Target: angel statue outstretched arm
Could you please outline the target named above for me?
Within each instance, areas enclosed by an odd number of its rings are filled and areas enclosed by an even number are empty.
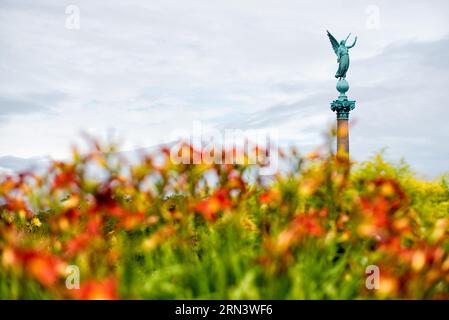
[[[341,79],[346,77],[346,74],[349,67],[349,53],[348,49],[349,49],[355,46],[357,40],[356,36],[352,45],[346,47],[346,43],[349,38],[351,34],[349,34],[345,40],[340,40],[340,44],[333,35],[327,30],[327,34],[331,43],[332,47],[334,51],[337,56],[337,63],[339,63],[339,67],[335,76],[337,78]]]
[[[356,36],[352,45],[348,46],[346,46],[348,50],[349,49],[350,49],[354,47],[357,41],[357,36]]]

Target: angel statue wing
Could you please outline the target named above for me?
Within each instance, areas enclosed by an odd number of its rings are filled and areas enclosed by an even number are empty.
[[[327,30],[327,34],[332,45],[334,51],[337,55],[337,51],[339,47],[339,43],[338,42],[332,34],[328,31]]]

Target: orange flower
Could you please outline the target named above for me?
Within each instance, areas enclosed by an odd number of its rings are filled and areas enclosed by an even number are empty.
[[[104,210],[111,215],[115,217],[119,218],[120,222],[117,227],[122,227],[127,230],[129,230],[135,227],[141,223],[145,220],[145,214],[142,212],[133,212],[125,209],[115,203],[110,205],[104,206]]]
[[[129,213],[122,217],[119,226],[122,227],[127,230],[130,230],[141,224],[145,219],[145,214],[141,212],[134,213],[128,212]]]
[[[390,208],[388,200],[381,196],[376,196],[375,199],[371,200],[364,198],[361,201],[362,212],[363,214],[362,220],[358,228],[358,233],[362,236],[370,237],[374,237],[378,239],[385,239],[389,234],[389,225],[391,222],[389,218],[389,210]]]
[[[426,253],[424,250],[416,250],[413,254],[411,264],[413,270],[415,271],[419,271],[425,266],[427,258]]]
[[[70,291],[73,295],[75,299],[84,300],[115,300],[119,299],[117,287],[117,280],[112,277],[107,279],[99,280],[92,280],[85,282],[80,285],[80,289]]]
[[[66,243],[66,247],[65,252],[68,256],[72,256],[84,249],[90,244],[93,236],[91,234],[87,233],[83,233],[71,239]]]
[[[62,162],[55,162],[54,165],[53,170],[58,170],[59,168],[59,172],[54,176],[52,188],[55,190],[59,188],[70,186],[74,184],[77,185],[78,183],[78,176],[76,172],[75,167],[73,164],[69,164]]]
[[[89,220],[86,226],[85,231],[71,239],[66,243],[66,248],[65,252],[68,256],[72,256],[89,246],[89,245],[95,237],[99,236],[103,222],[100,218],[94,218]]]
[[[389,297],[393,297],[397,295],[399,290],[399,284],[400,284],[398,280],[395,276],[385,272],[381,274],[380,279],[379,289],[375,291],[377,295],[383,298]]]
[[[219,189],[210,197],[202,201],[195,206],[194,210],[202,214],[205,219],[209,221],[213,221],[217,219],[217,214],[221,211],[231,206],[231,201],[229,197],[229,192],[225,189]]]
[[[318,220],[314,215],[310,215],[300,214],[295,218],[287,229],[281,232],[277,238],[277,249],[282,252],[287,250],[294,244],[302,240],[304,237],[309,236],[319,237],[323,235],[324,232]]]
[[[37,255],[30,259],[27,265],[28,271],[40,282],[44,285],[49,286],[55,284],[59,277],[63,275],[64,268],[65,264],[58,258],[52,256],[46,255]]]
[[[29,209],[26,202],[24,198],[18,197],[9,197],[5,195],[4,199],[6,203],[5,208],[10,211],[15,211],[19,212],[23,214],[27,217],[31,217],[33,214]]]
[[[281,198],[281,194],[279,190],[277,189],[271,189],[265,192],[260,195],[260,202],[266,204],[270,204],[277,203]]]
[[[164,226],[149,237],[143,241],[142,246],[145,250],[152,250],[156,248],[159,244],[165,241],[170,237],[175,234],[175,229],[171,226]]]
[[[60,259],[52,255],[34,250],[23,250],[12,248],[6,248],[3,253],[3,264],[7,267],[17,267],[25,269],[27,272],[42,284],[46,286],[54,285],[59,278],[64,274],[65,263]]]

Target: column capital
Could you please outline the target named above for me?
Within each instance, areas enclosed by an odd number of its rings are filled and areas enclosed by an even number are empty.
[[[346,95],[342,94],[341,93],[337,100],[334,100],[331,104],[331,110],[337,113],[337,119],[348,120],[349,118],[349,112],[355,108],[355,101],[353,100],[348,100]]]

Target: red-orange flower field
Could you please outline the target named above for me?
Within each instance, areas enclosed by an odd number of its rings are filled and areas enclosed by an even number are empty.
[[[75,150],[71,162],[55,162],[43,173],[26,172],[0,177],[0,299],[327,299],[404,298],[449,299],[449,186],[444,178],[428,181],[420,180],[403,164],[388,164],[379,155],[366,163],[352,164],[345,158],[322,152],[303,157],[294,150],[280,155],[287,168],[273,177],[256,177],[252,165],[190,164],[172,164],[167,148],[143,157],[139,163],[129,163],[112,147],[103,147],[95,144],[90,153],[82,154]],[[373,280],[369,271],[372,266],[378,267],[379,277]]]

